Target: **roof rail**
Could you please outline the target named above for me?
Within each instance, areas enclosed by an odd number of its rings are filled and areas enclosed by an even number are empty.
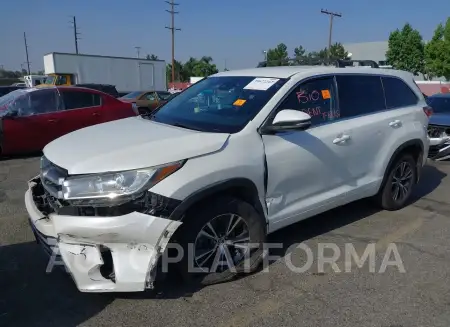
[[[366,66],[374,68],[379,68],[379,65],[375,61],[371,60],[345,60],[339,59],[335,60],[331,59],[311,59],[307,58],[303,59],[288,58],[284,60],[261,61],[257,66],[257,68],[273,66],[331,66],[338,67],[342,68],[352,66],[356,63],[359,64],[356,66]]]

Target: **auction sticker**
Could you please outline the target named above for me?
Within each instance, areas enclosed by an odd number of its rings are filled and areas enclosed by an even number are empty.
[[[253,90],[260,90],[264,91],[267,90],[278,81],[279,81],[279,79],[273,78],[256,78],[247,85],[242,89]]]

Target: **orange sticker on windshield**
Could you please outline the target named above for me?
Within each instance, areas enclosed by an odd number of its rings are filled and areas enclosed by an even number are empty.
[[[330,99],[331,97],[329,90],[321,90],[323,100],[324,99]]]
[[[245,104],[246,100],[242,99],[238,99],[232,104],[235,106],[241,106]]]

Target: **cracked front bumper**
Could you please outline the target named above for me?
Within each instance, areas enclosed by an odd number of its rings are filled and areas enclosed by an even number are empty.
[[[66,268],[73,278],[79,290],[83,292],[127,292],[142,291],[151,287],[155,277],[156,266],[172,235],[181,224],[181,222],[136,212],[120,216],[107,217],[91,216],[75,216],[51,214],[45,215],[39,210],[34,201],[33,190],[37,184],[32,180],[25,195],[25,204],[30,219],[30,223],[37,240],[51,257],[50,265],[57,255],[61,257]],[[112,260],[112,268],[110,274],[106,276],[102,268],[105,264],[105,253],[109,253]]]
[[[445,160],[450,158],[450,137],[441,137],[439,138],[430,138],[430,144],[428,156],[430,159],[438,161]]]

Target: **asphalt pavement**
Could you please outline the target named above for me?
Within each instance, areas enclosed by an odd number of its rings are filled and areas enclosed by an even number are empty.
[[[374,326],[381,327],[450,326],[450,197],[450,163],[430,163],[425,167],[421,182],[416,189],[412,203],[404,209],[396,212],[377,211],[366,201],[360,201],[293,225],[270,236],[270,242],[283,242],[283,248],[271,250],[271,255],[281,257],[268,265],[268,269],[227,283],[196,289],[184,286],[175,278],[170,278],[160,290],[133,294],[88,294],[79,292],[68,275],[60,271],[46,273],[47,258],[35,242],[28,223],[23,201],[26,181],[38,173],[38,158],[18,158],[0,161],[0,326],[134,326],[182,327],[187,326],[284,326],[288,327],[307,326]],[[349,243],[360,256],[367,248],[375,249],[375,265],[364,264],[359,268],[355,260],[346,266],[345,251]],[[341,252],[335,266],[326,265],[323,271],[318,266],[320,247],[324,244],[334,244]],[[306,272],[295,272],[288,268],[290,261],[297,267],[302,267],[309,257],[305,249],[294,249],[291,245],[303,243],[312,251],[313,264]]]

